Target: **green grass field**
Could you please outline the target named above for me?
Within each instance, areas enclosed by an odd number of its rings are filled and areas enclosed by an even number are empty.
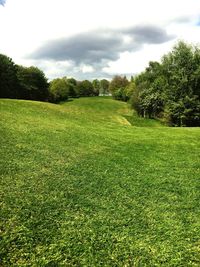
[[[95,97],[78,99],[57,105],[38,102],[14,100],[0,100],[0,170],[1,174],[0,187],[0,266],[107,266],[130,266],[134,267],[153,266],[200,266],[200,128],[172,128],[163,126],[157,121],[140,119],[130,111],[126,103],[118,102],[109,98]]]

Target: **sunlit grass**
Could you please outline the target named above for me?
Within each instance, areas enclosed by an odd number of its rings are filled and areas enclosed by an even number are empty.
[[[200,132],[199,128],[175,128],[163,127],[159,122],[142,120],[135,115],[131,118],[132,112],[125,103],[115,101],[109,98],[83,98],[57,105],[37,102],[12,100],[0,100],[1,123],[0,128],[1,146],[0,169],[1,173],[0,194],[1,207],[0,214],[1,221],[0,228],[0,266],[200,266],[200,185],[199,142]]]

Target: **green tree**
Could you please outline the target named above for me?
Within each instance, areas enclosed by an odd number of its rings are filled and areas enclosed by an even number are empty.
[[[126,101],[125,90],[126,87],[128,86],[129,82],[126,77],[126,76],[121,77],[123,76],[116,75],[112,80],[110,83],[109,87],[109,91],[110,91],[114,99]]]
[[[196,47],[187,44],[181,41],[173,48],[171,52],[163,56],[160,64],[157,62],[150,62],[148,68],[142,73],[135,78],[136,89],[133,93],[131,100],[133,106],[141,116],[146,117],[154,117],[152,118],[163,117],[172,125],[177,126],[196,126],[200,125],[200,115],[199,111],[200,101],[200,49]]]
[[[110,84],[108,80],[104,79],[103,79],[101,80],[100,81],[100,94],[105,95],[109,95],[110,91],[109,90],[109,86]]]
[[[56,79],[55,79],[50,82],[49,93],[49,98],[50,102],[59,103],[57,102],[63,101],[68,99],[69,93],[69,86],[66,78],[58,78]]]
[[[144,72],[139,75],[135,78],[135,85],[137,88],[136,93],[137,91],[137,99],[138,103],[136,103],[136,99],[132,99],[133,105],[141,116],[146,117],[152,118],[159,117],[164,108],[164,97],[163,93],[165,86],[165,80],[163,79],[162,70],[162,66],[157,62],[150,62],[149,65]]]
[[[68,78],[67,81],[69,93],[69,97],[72,97],[73,98],[78,96],[77,89],[77,81],[73,78]]]
[[[3,98],[18,98],[19,96],[19,86],[17,76],[17,69],[15,64],[12,60],[12,59],[6,56],[7,55],[0,54],[0,97]]]
[[[17,66],[17,75],[20,87],[20,97],[24,99],[28,99],[35,100],[43,101],[47,100],[48,96],[48,87],[49,85],[43,71],[36,67],[32,66],[31,67]]]
[[[180,41],[173,49],[172,51],[163,57],[162,62],[163,69],[163,73],[166,79],[165,93],[166,99],[166,110],[172,125],[183,126],[197,126],[199,123],[197,119],[198,115],[200,118],[200,113],[198,113],[198,107],[200,103],[200,49],[196,46],[189,45],[184,42]]]
[[[125,87],[124,92],[125,101],[127,101],[132,97],[134,90],[135,92],[136,87],[135,82],[133,78],[131,78],[131,82]]]
[[[97,79],[93,80],[92,82],[94,93],[97,97],[98,96],[100,92],[100,81]]]
[[[88,96],[93,96],[95,95],[93,86],[91,82],[87,80],[83,80],[85,81],[79,81],[77,85],[77,89],[79,96],[85,97]]]

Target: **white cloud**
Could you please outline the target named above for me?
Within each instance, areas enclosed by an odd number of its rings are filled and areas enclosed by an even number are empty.
[[[176,39],[183,39],[189,42],[199,42],[200,31],[200,27],[195,26],[200,14],[200,3],[196,0],[153,0],[149,1],[145,0],[136,1],[130,0],[120,0],[116,1],[112,0],[55,0],[7,0],[4,6],[0,5],[0,31],[1,37],[0,48],[0,52],[12,57],[17,64],[32,65],[34,64],[43,69],[49,78],[67,75],[67,70],[72,74],[81,72],[87,77],[88,73],[94,72],[94,66],[88,66],[82,62],[82,67],[74,66],[71,62],[63,61],[54,62],[50,60],[47,61],[26,59],[26,57],[49,41],[61,38],[67,38],[83,32],[96,32],[110,29],[119,31],[124,28],[150,24],[167,30],[168,34],[172,34],[176,35]],[[166,43],[153,45],[151,44],[142,46],[140,50],[135,52],[127,51],[120,54],[120,58],[106,63],[109,65],[102,66],[104,71],[111,73],[135,73],[144,69],[149,60],[158,60],[165,53],[170,50],[173,44],[171,41]],[[130,37],[127,37],[126,42],[130,42]]]
[[[163,54],[169,52],[174,43],[173,41],[167,43],[159,45],[144,45],[143,49],[139,51],[133,53],[127,52],[122,53],[120,56],[119,60],[118,60],[114,62],[110,62],[107,67],[106,67],[102,70],[113,75],[122,73],[127,74],[125,73],[130,74],[130,73],[134,74],[142,72],[148,65],[149,61],[160,61]]]
[[[83,65],[81,69],[83,73],[90,73],[94,72],[94,68],[91,66],[87,65]]]

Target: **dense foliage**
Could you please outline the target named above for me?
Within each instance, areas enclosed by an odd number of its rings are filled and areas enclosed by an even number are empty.
[[[23,99],[36,100],[43,101],[47,100],[48,96],[48,83],[44,73],[38,68],[33,66],[29,67],[17,66],[17,74],[19,85],[19,94],[18,96]]]
[[[150,62],[148,68],[142,73],[135,78],[136,87],[133,93],[131,101],[133,108],[137,110],[138,114],[144,117],[155,118],[162,118],[166,121],[175,126],[200,126],[200,50],[198,47],[194,47],[183,42],[179,42],[170,53],[166,55],[162,58],[161,63],[155,62]]]
[[[83,97],[90,96],[94,96],[99,94],[99,92],[95,90],[94,89],[92,82],[88,81],[89,80],[85,80],[83,81],[79,81],[77,84],[77,90],[78,96]]]
[[[57,78],[50,82],[49,91],[49,98],[50,102],[54,102],[55,103],[66,100],[68,99],[69,91],[69,86],[67,82],[66,78]]]
[[[72,97],[76,97],[78,96],[77,87],[77,81],[73,78],[69,78],[65,81],[67,81],[68,87],[68,96],[74,98]]]
[[[112,79],[111,83],[110,81],[109,89],[114,99],[120,100],[127,101],[127,98],[125,92],[126,87],[129,85],[129,82],[125,76],[124,77],[117,75]]]
[[[107,95],[108,91],[109,82],[106,80],[98,80],[96,79],[92,82],[88,80],[81,81],[77,81],[73,78],[69,78],[65,77],[61,78],[57,78],[48,83],[47,79],[43,71],[38,68],[33,66],[29,67],[19,66],[14,63],[11,58],[10,58],[5,55],[0,54],[0,98],[10,98],[25,99],[43,101],[48,101],[56,103],[67,99],[70,97],[95,96],[99,95],[100,91]]]
[[[17,76],[17,69],[15,63],[12,61],[13,60],[5,55],[0,54],[0,97],[3,98],[17,98],[19,94],[19,88]]]
[[[27,67],[19,66],[14,63],[11,58],[10,58],[5,55],[0,54],[0,98],[18,98],[25,99],[38,100],[43,101],[47,99],[48,95],[48,83],[46,78],[43,72],[39,68],[31,66],[32,67]]]

